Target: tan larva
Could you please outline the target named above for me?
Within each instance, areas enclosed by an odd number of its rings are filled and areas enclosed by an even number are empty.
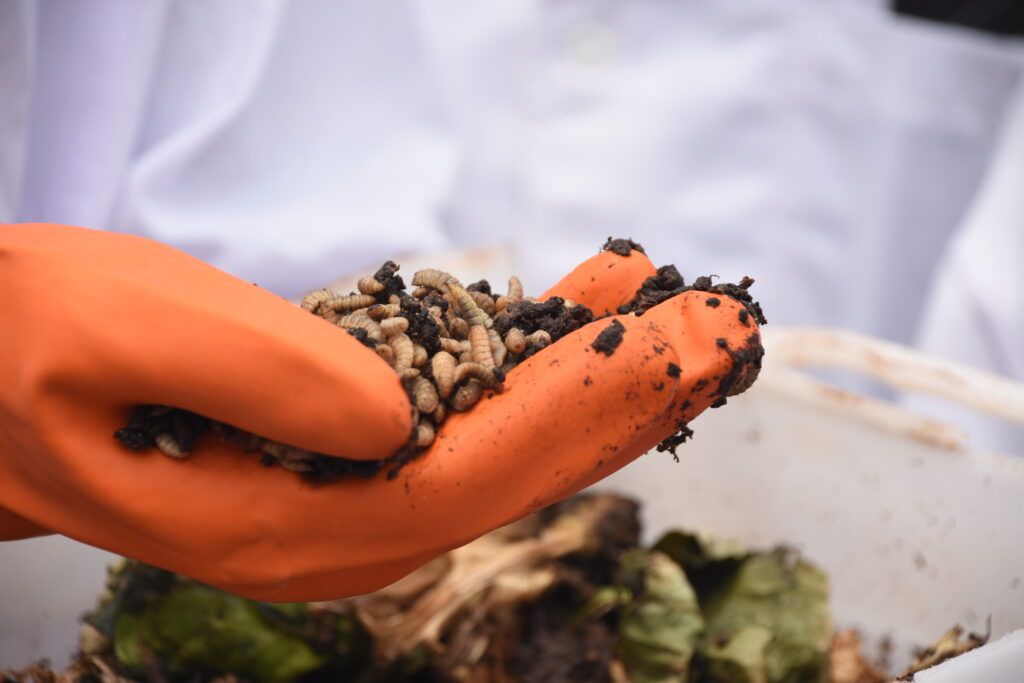
[[[413,343],[409,337],[403,333],[398,333],[388,337],[388,342],[394,351],[395,359],[394,369],[400,373],[406,370],[412,369],[412,365],[414,354]]]
[[[374,349],[381,358],[390,364],[393,364],[395,358],[393,349],[388,344],[384,343],[385,344],[377,344]]]
[[[504,340],[507,350],[513,354],[520,354],[524,352],[526,348],[526,337],[520,328],[511,328],[506,335]]]
[[[384,336],[389,338],[407,331],[409,326],[409,322],[407,318],[403,317],[395,317],[385,319],[380,322],[380,329]]]
[[[462,318],[458,317],[454,317],[449,320],[448,326],[451,337],[458,339],[464,339],[468,336],[469,324]]]
[[[500,390],[501,384],[497,379],[493,369],[478,363],[472,362],[468,363],[463,363],[456,367],[455,374],[455,381],[458,385],[468,378],[476,380],[482,383],[486,387],[491,389]]]
[[[180,445],[177,441],[170,433],[165,432],[158,434],[155,438],[155,445],[164,454],[177,459],[183,459],[188,457],[188,453],[182,449]]]
[[[369,339],[373,341],[380,342],[384,341],[384,335],[380,326],[368,316],[365,310],[361,309],[345,315],[338,320],[338,325],[347,329],[361,329],[365,331]]]
[[[524,292],[522,283],[519,278],[515,276],[511,276],[508,281],[508,288],[506,297],[509,304],[522,301]]]
[[[457,389],[450,403],[451,408],[456,411],[462,412],[467,410],[475,404],[480,398],[482,394],[482,384],[472,379],[471,381]]]
[[[383,291],[385,287],[384,284],[380,282],[370,275],[358,279],[357,286],[360,293],[368,295],[372,295],[377,294]]]
[[[373,305],[376,301],[374,296],[363,294],[351,294],[332,297],[321,302],[320,307],[329,309],[339,313],[347,313]]]
[[[482,325],[487,328],[492,326],[492,320],[477,304],[469,292],[457,285],[453,285],[448,289],[454,301],[458,305],[459,311],[469,326]]]
[[[442,350],[451,354],[458,354],[462,352],[462,343],[460,340],[451,338],[441,338],[439,342]]]
[[[434,290],[428,287],[417,287],[411,292],[411,296],[416,299],[422,299],[428,295]]]
[[[444,292],[451,286],[461,286],[459,280],[447,272],[436,269],[425,269],[415,272],[412,279],[412,285],[419,287],[427,287]]]
[[[416,445],[420,448],[425,448],[431,445],[435,437],[435,431],[434,426],[429,422],[421,420],[417,426],[416,437]]]
[[[544,330],[539,330],[526,337],[527,347],[533,349],[541,349],[551,344],[551,338],[549,333]]]
[[[367,315],[372,319],[378,321],[399,315],[401,308],[399,304],[375,304],[366,309]]]
[[[411,380],[421,375],[420,369],[416,368],[408,368],[400,370],[396,368],[396,372],[398,372],[400,379],[404,381]]]
[[[437,390],[433,384],[424,377],[420,376],[412,380],[410,384],[410,388],[416,408],[422,413],[432,413],[438,408],[439,398]]]
[[[504,364],[507,353],[506,347],[500,335],[494,328],[487,330],[490,348],[495,368]]]
[[[429,357],[427,351],[423,346],[416,344],[414,346],[413,367],[419,368],[425,365]]]
[[[450,396],[455,383],[454,374],[457,363],[455,357],[450,353],[446,351],[440,351],[431,358],[431,372],[441,398],[446,399]]]
[[[468,293],[479,307],[489,316],[493,318],[497,311],[495,305],[493,298],[482,292],[476,291],[468,291]]]
[[[339,293],[330,289],[322,289],[310,293],[303,298],[300,304],[302,308],[308,311],[315,312],[319,308],[321,303],[326,300],[338,297]]]
[[[563,307],[569,309],[573,308],[577,305],[575,301],[567,298],[568,299],[564,299],[563,303]]]
[[[432,415],[432,418],[435,424],[440,425],[444,421],[447,416],[447,410],[445,402],[439,402],[438,406]]]
[[[470,327],[470,352],[473,362],[481,365],[486,368],[490,369],[494,369],[494,360],[487,329],[481,325],[474,325]]]
[[[509,303],[508,299],[506,295],[500,295],[495,298],[495,306],[497,313],[501,313],[506,311]]]

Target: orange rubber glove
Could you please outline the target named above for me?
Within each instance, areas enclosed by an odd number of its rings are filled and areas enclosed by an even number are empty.
[[[55,225],[0,226],[0,527],[0,539],[56,532],[255,599],[278,601],[326,599],[366,592],[386,585],[447,550],[575,492],[635,459],[718,399],[721,379],[749,369],[733,355],[756,331],[753,320],[741,325],[741,304],[725,296],[715,308],[703,292],[686,292],[638,316],[617,316],[626,332],[611,357],[590,347],[611,320],[599,320],[565,337],[509,372],[504,391],[447,420],[430,450],[403,468],[397,476],[310,485],[281,468],[263,468],[256,458],[216,439],[204,439],[188,461],[126,451],[112,436],[135,404],[161,404],[183,408],[282,442],[353,459],[384,459],[404,444],[411,428],[410,407],[392,368],[346,333],[285,300],[170,248],[138,237]],[[629,300],[655,267],[636,250],[626,257],[607,251],[587,261],[545,295],[564,295],[601,313]]]

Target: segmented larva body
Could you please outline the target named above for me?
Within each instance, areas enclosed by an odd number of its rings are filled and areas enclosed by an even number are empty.
[[[469,326],[478,325],[482,325],[487,328],[492,326],[492,319],[477,304],[469,292],[457,285],[452,285],[449,289],[452,298],[457,305],[463,318]]]
[[[389,365],[393,365],[394,361],[394,352],[390,345],[384,343],[375,345],[375,350],[380,357],[386,361]]]
[[[419,368],[425,365],[429,357],[427,350],[422,345],[415,344],[414,346],[413,367]]]
[[[458,339],[464,339],[468,336],[469,324],[463,318],[457,317],[453,317],[449,319],[448,327],[452,337]]]
[[[450,338],[441,338],[440,343],[441,349],[451,354],[458,354],[462,352],[462,341]]]
[[[179,443],[170,433],[165,432],[158,434],[155,438],[155,445],[164,454],[177,459],[183,459],[188,457],[188,453],[182,449]]]
[[[301,301],[300,306],[307,311],[316,312],[322,302],[340,296],[339,292],[329,289],[321,289],[307,294]]]
[[[495,300],[495,307],[498,314],[506,311],[509,303],[508,299],[506,295],[499,295]]]
[[[399,333],[388,337],[388,343],[393,349],[395,358],[394,369],[400,373],[404,371],[413,369],[412,365],[414,353],[413,343],[409,337],[403,333]]]
[[[435,437],[435,431],[434,426],[429,422],[421,420],[417,426],[416,437],[416,445],[420,448],[425,448],[431,445]]]
[[[403,333],[407,331],[409,326],[409,322],[407,318],[403,317],[393,317],[384,319],[380,323],[380,330],[385,337],[390,338]]]
[[[439,402],[437,407],[433,414],[432,413],[432,418],[435,424],[439,425],[443,422],[447,415],[447,410],[445,402]]]
[[[320,306],[340,313],[347,313],[373,305],[376,301],[374,296],[363,294],[350,294],[329,298],[321,302]]]
[[[367,314],[370,318],[378,321],[399,315],[401,308],[399,304],[375,304],[366,309]]]
[[[485,293],[477,291],[468,291],[468,294],[472,297],[475,302],[485,313],[493,318],[497,311],[496,310],[494,300]]]
[[[533,333],[532,333],[526,337],[526,342],[529,347],[534,348],[543,348],[547,346],[551,343],[551,335],[545,330],[539,330]]]
[[[524,292],[522,283],[519,278],[515,276],[511,276],[508,281],[508,288],[506,297],[509,304],[522,301]]]
[[[470,355],[474,363],[476,363],[486,368],[490,369],[494,369],[494,358],[486,328],[481,325],[472,325],[469,332],[470,350]]]
[[[457,389],[450,403],[452,409],[459,412],[466,411],[479,400],[482,394],[482,384],[472,379],[471,381]]]
[[[436,269],[426,269],[415,272],[412,279],[412,285],[419,287],[428,287],[440,291],[445,291],[451,286],[457,286],[461,287],[460,282],[453,276],[447,272]]]
[[[441,398],[446,399],[449,397],[455,384],[455,378],[456,359],[449,352],[442,350],[433,356],[431,360],[431,372]]]
[[[339,319],[337,324],[342,327],[348,329],[361,329],[365,331],[369,339],[377,342],[381,342],[385,339],[380,325],[369,317],[364,309],[360,309],[346,315]]]
[[[440,306],[430,306],[428,309],[428,313],[437,325],[439,329],[439,335],[442,339],[450,337],[450,335],[441,310]]]
[[[432,413],[437,409],[439,402],[439,398],[438,393],[434,385],[428,380],[421,376],[413,379],[410,384],[410,388],[412,393],[415,406],[422,414]]]
[[[487,330],[488,338],[493,361],[495,367],[499,367],[503,365],[505,361],[507,353],[506,347],[499,333],[492,328]]]
[[[488,388],[500,390],[501,385],[498,381],[494,373],[493,368],[489,368],[478,363],[470,362],[461,364],[455,368],[455,380],[456,384],[462,383],[465,379],[470,378],[478,381]]]
[[[357,283],[357,287],[360,293],[368,295],[374,295],[384,291],[385,285],[377,280],[370,274],[359,279]]]
[[[507,333],[505,337],[505,344],[508,351],[513,354],[520,354],[524,352],[526,348],[526,337],[521,329],[517,328],[511,328]]]

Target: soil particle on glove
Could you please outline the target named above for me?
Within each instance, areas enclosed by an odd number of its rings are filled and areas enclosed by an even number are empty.
[[[503,338],[512,328],[518,329],[528,336],[539,331],[548,332],[552,343],[591,322],[595,319],[593,312],[584,306],[578,304],[567,306],[563,297],[551,297],[545,302],[536,302],[526,300],[510,304],[506,310],[508,315],[496,317],[494,327]],[[534,347],[528,347],[523,357],[529,357],[541,349]]]
[[[643,247],[638,243],[629,238],[613,238],[609,236],[606,242],[602,247],[602,251],[610,251],[621,256],[630,256],[632,251],[635,250],[644,254],[646,253]]]
[[[677,454],[677,448],[693,436],[694,432],[689,427],[687,421],[682,421],[677,426],[677,431],[662,441],[655,449],[659,452],[669,452],[674,458],[675,462],[679,462],[679,458]]]
[[[691,285],[687,285],[675,266],[667,265],[657,269],[656,274],[647,278],[632,300],[619,307],[618,312],[622,314],[631,313],[641,315],[655,305],[688,291],[701,291],[729,297],[741,303],[758,324],[767,324],[759,303],[751,297],[748,290],[754,283],[754,279],[747,277],[742,278],[739,284],[726,283],[715,285],[713,281],[714,276],[699,276]]]
[[[625,331],[625,327],[617,320],[613,320],[605,329],[601,331],[591,345],[597,351],[603,353],[607,356],[611,357],[622,342]]]
[[[721,302],[719,298],[713,297],[708,297],[705,301],[705,305],[712,308],[717,308]]]
[[[667,368],[667,375],[672,378],[676,378],[680,377],[681,373],[681,368],[673,362],[669,362]]]

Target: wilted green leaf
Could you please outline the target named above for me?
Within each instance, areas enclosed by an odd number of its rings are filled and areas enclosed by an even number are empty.
[[[709,639],[702,647],[702,663],[700,680],[709,683],[767,683],[765,651],[772,638],[772,631],[762,626],[752,625],[738,629],[730,638]]]
[[[261,612],[268,607],[195,583],[183,583],[138,614],[124,613],[117,617],[114,630],[114,651],[119,661],[129,669],[144,667],[150,653],[173,671],[190,671],[231,672],[255,681],[277,683],[292,680],[321,666],[324,660],[303,641],[272,627]],[[297,616],[296,610],[305,608],[288,606],[284,611],[289,617]]]
[[[627,554],[622,561],[624,573],[638,575],[634,583],[640,587],[635,597],[623,607],[619,624],[622,658],[634,683],[676,683],[686,680],[690,663],[703,627],[703,622],[695,595],[680,567],[664,554],[637,550]]]
[[[751,555],[702,600],[707,627],[706,637],[701,649],[702,655],[720,662],[735,653],[737,666],[750,672],[756,658],[752,655],[763,635],[755,637],[748,629],[758,626],[771,636],[763,645],[763,679],[771,683],[804,683],[825,680],[827,650],[831,630],[827,579],[823,572],[781,549],[765,553]],[[743,636],[739,646],[730,647],[734,640]]]

